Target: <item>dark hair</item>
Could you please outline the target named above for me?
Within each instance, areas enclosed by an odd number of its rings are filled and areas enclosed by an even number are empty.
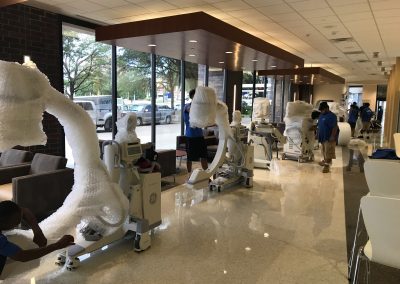
[[[8,201],[4,201],[0,202],[0,223],[2,224],[8,221],[10,217],[21,212],[21,208],[15,203],[13,201],[7,200]]]
[[[319,108],[320,111],[327,109],[329,109],[329,106],[327,102],[324,101],[320,103]]]
[[[190,99],[194,99],[193,98],[195,94],[195,89],[191,89],[189,92],[189,95]]]
[[[320,112],[318,111],[313,111],[311,114],[311,118],[314,119],[316,119],[320,116]]]

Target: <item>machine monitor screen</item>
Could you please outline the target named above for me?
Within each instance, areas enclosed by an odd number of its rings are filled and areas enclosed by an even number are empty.
[[[137,145],[137,144],[133,146],[128,146],[127,148],[127,152],[128,156],[137,155],[137,154],[141,154],[141,149],[140,145]]]

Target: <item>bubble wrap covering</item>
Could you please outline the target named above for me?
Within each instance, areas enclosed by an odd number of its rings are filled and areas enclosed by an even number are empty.
[[[190,123],[191,127],[196,127],[203,128],[215,124],[217,107],[217,98],[214,89],[207,87],[200,86],[196,88],[196,89],[190,109]]]
[[[45,75],[38,70],[29,68],[15,63],[0,61],[0,148],[4,149],[19,145],[30,145],[43,144],[46,140],[41,125],[42,114],[44,110],[55,116],[64,127],[67,140],[71,146],[75,164],[73,189],[57,212],[41,222],[40,226],[48,239],[52,241],[67,233],[74,234],[76,227],[79,223],[95,220],[103,225],[105,234],[110,233],[115,230],[114,224],[127,217],[128,201],[117,184],[112,183],[104,165],[100,159],[100,154],[95,126],[86,112],[58,91],[51,87]],[[8,131],[7,128],[18,129],[17,131]],[[23,118],[18,117],[23,112]]]

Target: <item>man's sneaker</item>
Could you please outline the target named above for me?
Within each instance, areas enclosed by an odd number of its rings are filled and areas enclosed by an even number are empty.
[[[329,165],[324,165],[322,172],[325,173],[329,173]]]
[[[320,161],[318,164],[321,166],[325,166],[325,164],[326,164],[324,160]]]

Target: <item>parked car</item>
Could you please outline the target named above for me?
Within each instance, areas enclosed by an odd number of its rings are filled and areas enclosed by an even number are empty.
[[[151,104],[131,104],[129,105],[124,105],[122,108],[124,112],[135,112],[137,117],[137,125],[149,124],[150,123],[152,118],[151,111],[152,109]],[[164,122],[168,124],[172,123],[172,119],[175,114],[175,110],[165,105],[156,105],[156,123],[159,123]]]
[[[100,96],[81,96],[75,97],[73,101],[78,104],[86,110],[91,117],[96,127],[103,127],[108,132],[112,130],[112,95],[102,95]],[[117,99],[119,104],[117,115],[117,119],[121,118],[123,115],[120,109],[123,104],[122,99]]]

